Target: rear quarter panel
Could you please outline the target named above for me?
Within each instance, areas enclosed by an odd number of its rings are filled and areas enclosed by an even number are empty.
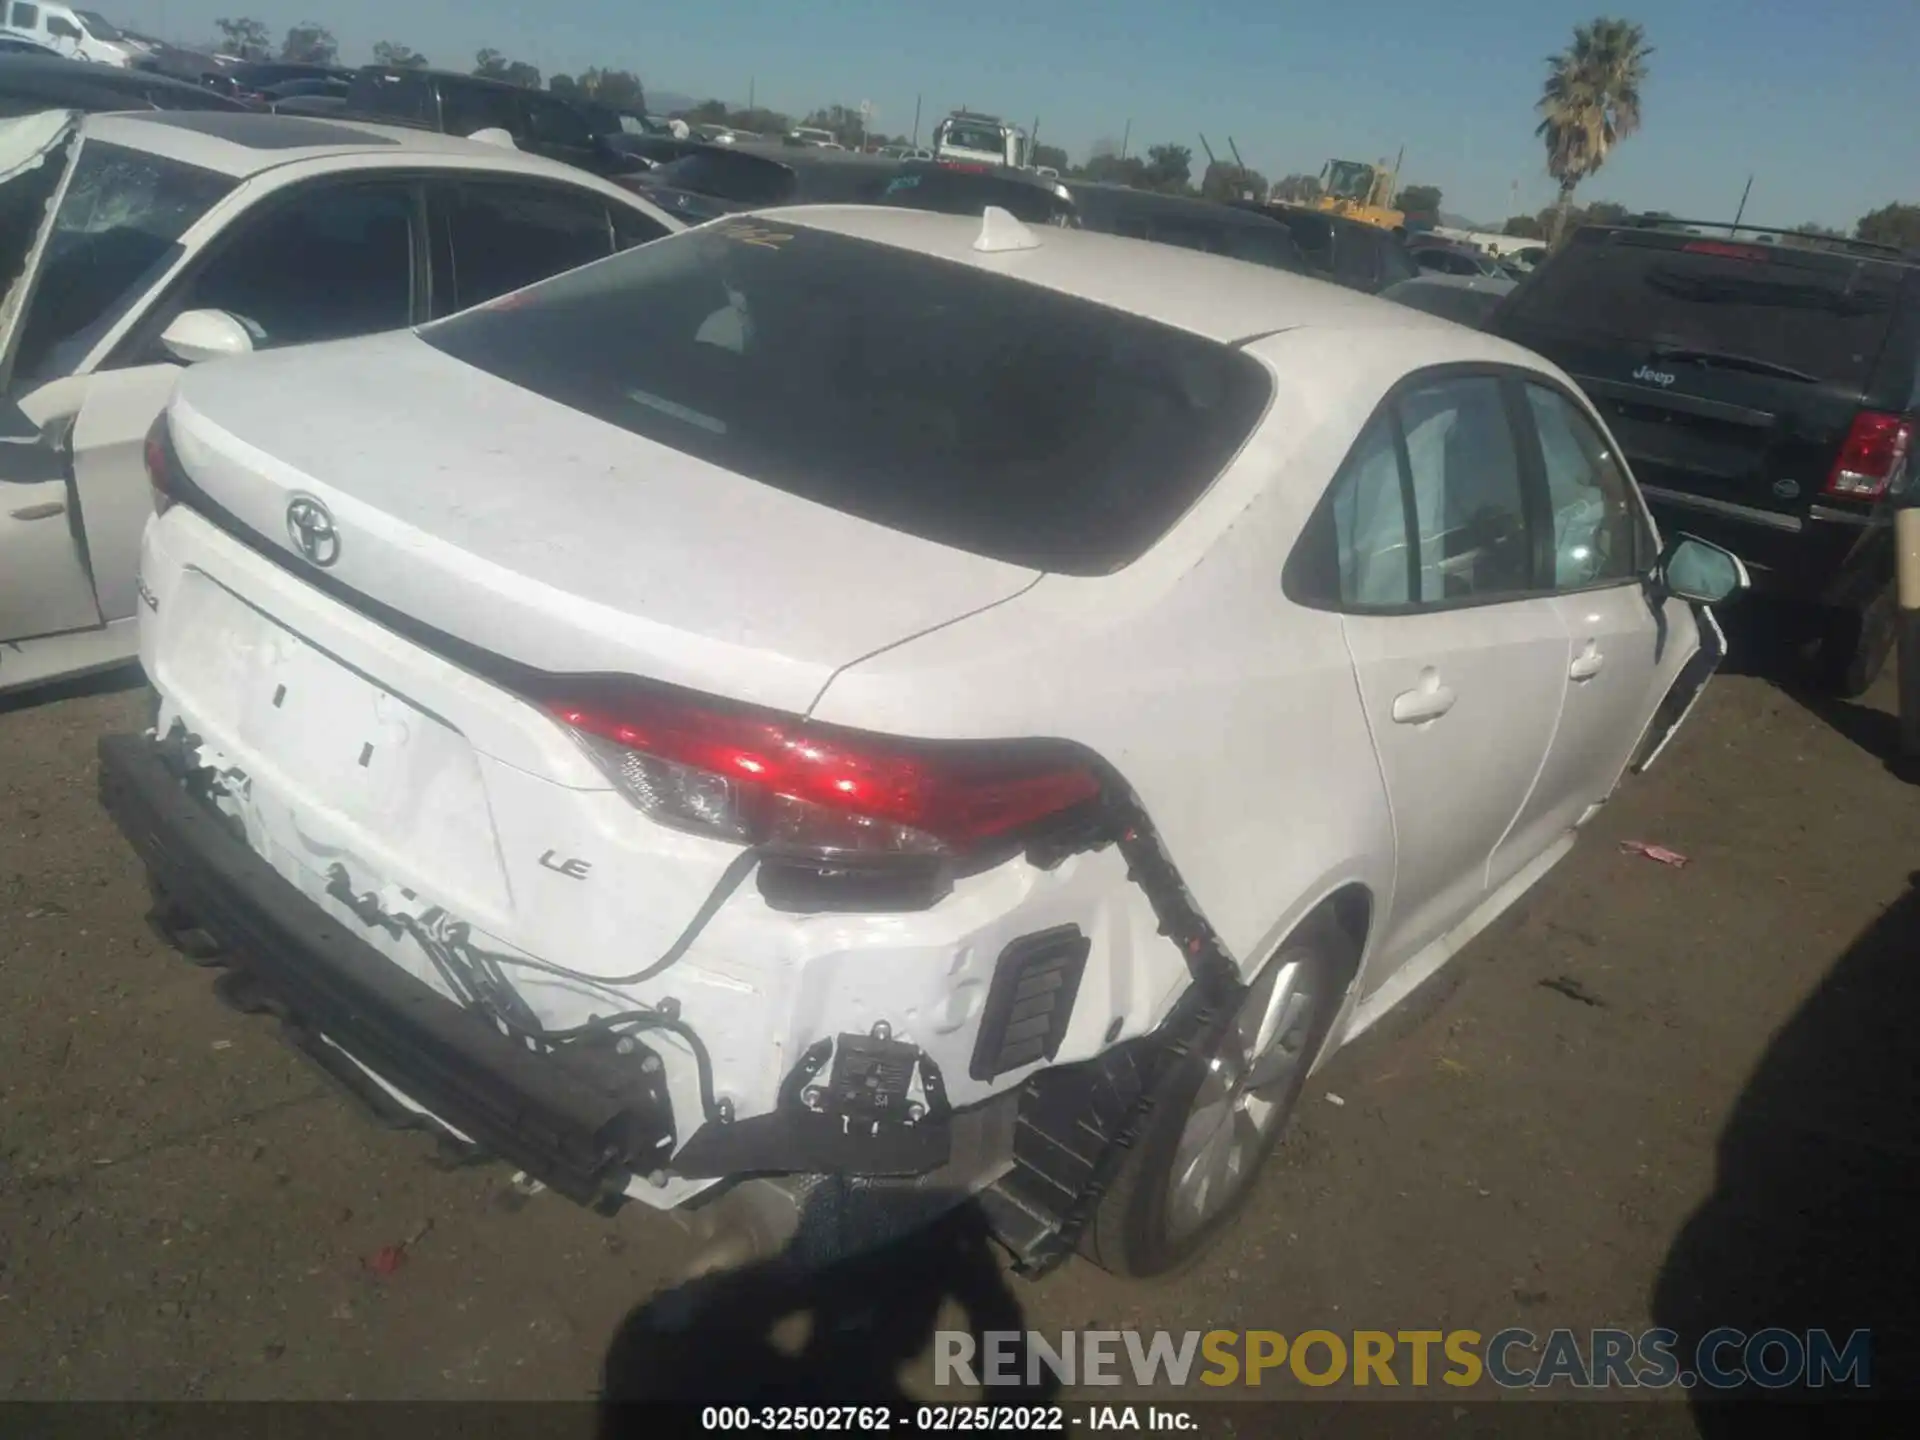
[[[1418,364],[1458,358],[1468,333],[1421,320],[1338,337],[1293,330],[1252,347],[1276,376],[1276,396],[1261,427],[1209,492],[1149,554],[1112,576],[1086,579],[1050,575],[1015,600],[849,666],[826,688],[814,712],[822,720],[901,734],[954,738],[1054,736],[1086,744],[1118,769],[1138,795],[1196,903],[1244,968],[1256,964],[1327,893],[1350,882],[1366,886],[1378,912],[1391,898],[1394,852],[1392,818],[1337,615],[1296,607],[1281,592],[1281,569],[1293,543],[1365,419],[1394,380]]]

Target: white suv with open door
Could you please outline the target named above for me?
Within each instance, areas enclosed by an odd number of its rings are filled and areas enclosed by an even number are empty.
[[[136,646],[138,544],[152,506],[142,459],[143,439],[186,365],[200,361],[405,328],[683,227],[641,198],[578,170],[483,142],[327,119],[212,111],[90,115],[48,111],[0,124],[0,393],[41,432],[38,445],[0,448],[0,692],[132,660]]]
[[[740,1175],[843,1176],[900,1201],[978,1193],[1006,1242],[1032,1267],[1084,1247],[1115,1269],[1152,1274],[1191,1256],[1235,1212],[1318,1056],[1383,1013],[1546,871],[1629,766],[1651,758],[1709,676],[1723,648],[1708,606],[1744,583],[1730,555],[1682,539],[1664,551],[1604,428],[1564,375],[1520,348],[1298,275],[1105,235],[903,210],[809,207],[720,220],[415,331],[189,373],[148,447],[161,512],[144,540],[142,657],[159,693],[155,729],[102,743],[102,798],[153,874],[158,926],[193,955],[225,966],[228,998],[285,1016],[290,1033],[375,1104],[503,1156],[583,1202],[627,1195],[666,1209]]]

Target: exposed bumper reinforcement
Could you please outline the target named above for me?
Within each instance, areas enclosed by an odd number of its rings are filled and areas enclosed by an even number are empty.
[[[143,736],[113,736],[99,742],[101,802],[149,868],[157,884],[221,947],[220,962],[244,973],[298,1028],[321,1033],[486,1149],[581,1203],[595,1204],[624,1189],[630,1174],[660,1168],[675,1142],[671,1109],[662,1090],[636,1083],[637,1058],[581,1046],[541,1054],[502,1033],[490,1020],[447,999],[331,918],[230,832],[222,815],[189,793],[163,756],[162,744]]]

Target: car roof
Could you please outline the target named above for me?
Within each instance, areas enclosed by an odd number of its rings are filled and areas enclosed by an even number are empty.
[[[981,218],[885,207],[824,205],[785,207],[755,212],[757,222],[778,219],[984,269],[1138,315],[1225,343],[1234,343],[1291,328],[1374,329],[1445,324],[1415,311],[1305,275],[1191,250],[1088,231],[1047,226],[1027,227],[1039,243],[1034,248],[983,253],[972,248],[982,231]],[[1517,346],[1490,340],[1509,361],[1539,369],[1542,362]]]
[[[519,150],[411,127],[382,125],[344,117],[221,111],[119,112],[89,116],[84,123],[87,136],[241,179],[290,163],[366,155],[404,155],[428,164],[438,157],[470,160],[483,153],[501,168],[580,179],[585,172]]]

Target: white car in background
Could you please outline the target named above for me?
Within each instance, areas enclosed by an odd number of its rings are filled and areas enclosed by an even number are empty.
[[[155,729],[102,742],[102,798],[153,874],[161,932],[227,971],[228,998],[266,1010],[375,1104],[505,1157],[573,1198],[674,1207],[741,1175],[828,1206],[807,1176],[858,1175],[861,1203],[913,1205],[976,1191],[1007,1244],[1036,1269],[1081,1247],[1116,1271],[1152,1275],[1193,1256],[1235,1213],[1318,1057],[1373,1022],[1548,871],[1629,768],[1653,757],[1723,653],[1709,606],[1745,583],[1730,554],[1684,538],[1664,548],[1604,425],[1565,374],[1518,347],[1296,274],[1107,235],[905,210],[807,206],[721,220],[416,331],[187,374],[149,448],[161,510],[144,539],[141,656],[158,693]]]
[[[55,111],[0,124],[0,205],[19,220],[0,239],[0,271],[12,282],[0,307],[0,391],[41,431],[40,445],[0,447],[0,691],[122,663],[136,655],[137,550],[151,506],[142,443],[184,366],[203,360],[371,333],[426,321],[683,227],[643,199],[576,169],[477,141],[326,119],[208,111],[79,116]]]
[[[145,48],[130,39],[96,12],[33,0],[0,0],[0,33],[26,37],[68,58],[124,68],[130,66],[136,54],[143,53]]]

